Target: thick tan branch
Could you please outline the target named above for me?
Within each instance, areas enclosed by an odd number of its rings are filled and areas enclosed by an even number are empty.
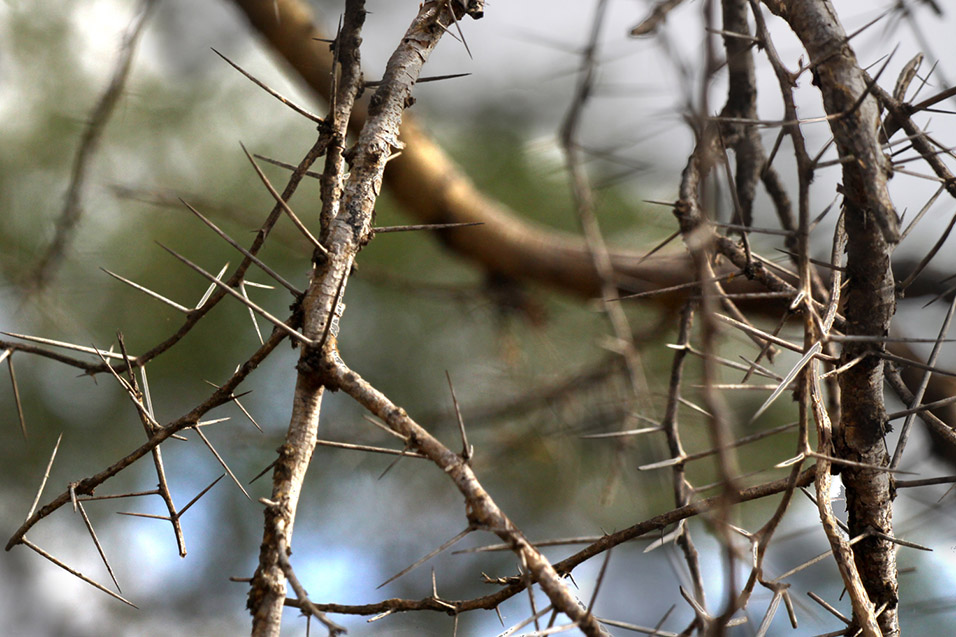
[[[402,124],[400,138],[404,145],[402,155],[389,162],[385,177],[391,192],[409,213],[424,223],[481,222],[481,227],[440,233],[444,242],[459,255],[479,263],[487,270],[515,279],[535,281],[573,294],[591,297],[600,295],[601,282],[586,246],[581,238],[524,221],[512,210],[478,190],[461,170],[418,126],[412,117],[406,115]],[[300,0],[278,0],[278,22],[273,4],[252,0],[234,0],[249,22],[317,95],[328,100],[332,55],[327,44],[313,39],[326,37],[313,23],[308,7]],[[610,256],[620,287],[632,292],[642,292],[685,283],[693,279],[694,268],[684,255],[672,254],[655,255],[645,260],[636,252],[612,251]],[[368,108],[361,103],[353,111],[350,125],[353,131],[361,130]],[[685,292],[668,297],[678,305]],[[749,291],[763,290],[753,285]]]
[[[487,270],[511,278],[547,285],[571,294],[589,297],[600,295],[601,284],[583,239],[524,221],[511,209],[480,192],[453,161],[417,126],[412,116],[404,116],[400,138],[405,145],[402,155],[389,163],[384,180],[405,211],[423,223],[480,222],[483,226],[440,234],[445,244],[459,255]],[[314,39],[327,36],[314,25],[310,8],[300,0],[282,0],[266,3],[255,0],[233,0],[252,26],[315,94],[328,100],[332,55],[327,44]],[[644,260],[638,253],[612,249],[609,256],[619,283],[628,292],[646,292],[693,282],[696,273],[688,254],[658,253]],[[727,293],[766,291],[766,280],[757,283],[740,276],[723,286]],[[675,312],[693,288],[684,288],[652,297]],[[935,375],[926,395],[941,397],[956,393],[956,382]],[[762,301],[749,305],[742,300],[741,307],[777,317],[788,304]],[[350,126],[358,131],[366,116],[361,102],[353,111]],[[914,358],[906,344],[888,344],[890,351],[907,358]],[[739,267],[747,261],[741,249],[727,256]],[[956,420],[956,409],[941,415],[951,426]],[[777,12],[784,3],[767,2]],[[778,283],[769,289],[780,292],[784,287]],[[733,250],[732,241],[723,240],[728,250]],[[956,458],[956,451],[946,450],[945,455]]]

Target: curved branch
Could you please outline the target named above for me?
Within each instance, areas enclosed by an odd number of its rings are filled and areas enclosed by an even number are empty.
[[[452,160],[419,127],[412,116],[405,115],[399,136],[404,145],[403,153],[388,163],[385,180],[396,200],[422,223],[480,222],[482,226],[463,231],[440,231],[440,238],[459,255],[480,264],[485,269],[512,279],[529,280],[554,287],[568,293],[589,297],[599,296],[602,284],[587,247],[581,238],[522,220],[513,210],[481,192]],[[314,24],[311,12],[302,0],[277,0],[275,5],[254,0],[233,0],[252,26],[318,97],[328,100],[333,57],[328,45],[318,40],[327,37]],[[645,292],[693,281],[694,267],[682,254],[658,254],[645,258],[642,254],[617,250],[609,254],[620,288],[632,292]],[[357,133],[367,117],[367,102],[359,102],[353,111],[350,128]],[[740,278],[732,292],[759,291],[763,289]],[[686,290],[665,295],[678,308]]]
[[[528,583],[523,577],[507,578],[505,585],[494,593],[466,600],[439,599],[432,597],[417,600],[392,598],[369,604],[351,605],[328,603],[315,603],[315,607],[324,612],[357,615],[373,615],[386,612],[400,612],[424,610],[435,611],[453,615],[479,609],[490,610],[496,608],[505,601],[526,589]],[[714,509],[725,496],[720,495],[691,502],[657,515],[619,531],[606,535],[566,558],[553,564],[554,571],[563,576],[570,575],[577,566],[619,545],[639,538],[649,533],[658,532],[671,525]],[[735,494],[735,501],[741,503],[760,499],[812,484],[816,475],[816,466],[810,466],[795,477],[789,476],[743,489]],[[285,605],[293,607],[300,607],[298,600],[287,599]],[[507,549],[508,545],[500,545],[493,548]]]
[[[589,609],[583,608],[568,589],[557,566],[550,563],[501,510],[477,479],[466,458],[454,453],[419,425],[401,408],[392,403],[388,398],[343,364],[336,362],[326,371],[333,386],[342,390],[382,420],[394,431],[402,435],[413,449],[427,456],[449,476],[465,499],[465,507],[469,523],[476,528],[494,533],[520,558],[522,567],[530,573],[531,581],[539,585],[555,607],[574,621],[585,635],[607,635]]]
[[[440,233],[439,237],[457,254],[487,270],[515,280],[534,281],[570,294],[588,297],[600,295],[601,284],[583,239],[522,220],[513,210],[480,192],[461,170],[416,124],[412,116],[405,114],[400,137],[406,147],[400,156],[389,162],[384,179],[395,197],[408,213],[423,223],[479,222],[483,225],[460,232],[453,230]],[[300,0],[277,0],[272,4],[251,0],[232,0],[253,28],[317,96],[328,99],[332,58],[328,45],[318,41],[326,36],[315,26],[310,8]],[[609,256],[621,289],[631,292],[650,292],[678,286],[674,289],[654,296],[655,301],[676,312],[694,288],[685,284],[695,280],[695,269],[687,254],[659,253],[646,257],[634,252],[611,249]],[[769,277],[753,281],[739,275],[723,286],[727,293],[792,290],[788,283],[779,279],[768,285]],[[718,249],[739,267],[747,264],[744,252],[729,239],[718,238]],[[956,382],[935,375],[928,392],[937,397],[956,394]],[[787,304],[762,301],[748,305],[744,300],[741,306],[778,317]],[[350,127],[357,131],[365,120],[365,109],[360,102],[353,111]],[[904,344],[887,344],[887,348],[906,358],[915,358]],[[950,427],[956,422],[956,409],[945,418]],[[955,458],[956,451],[946,447],[936,451]],[[766,2],[773,9],[780,10],[781,2]],[[718,271],[718,275],[732,273],[730,267]]]

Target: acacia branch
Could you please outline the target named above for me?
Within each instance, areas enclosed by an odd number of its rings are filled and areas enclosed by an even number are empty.
[[[404,110],[411,102],[410,93],[424,63],[455,16],[453,5],[445,2],[425,2],[389,61],[382,82],[370,102],[367,116],[351,155],[351,170],[339,203],[327,200],[323,209],[328,226],[323,233],[328,256],[316,265],[313,281],[303,300],[303,333],[318,344],[304,346],[299,362],[292,417],[287,436],[275,464],[272,495],[266,506],[264,534],[259,564],[249,593],[249,607],[253,615],[253,635],[278,635],[285,598],[286,576],[282,568],[282,549],[290,545],[302,483],[314,449],[323,390],[327,386],[344,389],[368,407],[372,396],[382,404],[384,397],[345,368],[336,349],[337,324],[345,309],[342,300],[355,256],[372,235],[371,221],[386,165],[393,151],[404,146],[397,137]],[[505,532],[523,547],[519,552],[528,570],[548,594],[561,600],[560,608],[577,621],[587,635],[604,634],[596,620],[579,607],[548,563],[519,535],[514,535],[513,525],[496,510],[486,506],[491,501],[478,484],[465,461],[441,446],[422,430],[412,445],[441,464],[452,475],[470,476],[469,521],[486,529]],[[346,18],[334,45],[349,53],[340,57],[351,66],[341,76],[351,82],[344,97],[349,103],[361,88],[357,39],[365,14],[363,0],[350,0],[346,6]],[[341,161],[335,154],[326,165],[326,197],[338,197]],[[405,412],[390,404],[373,411],[402,433],[395,419]],[[333,120],[344,126],[345,119],[339,109],[351,110],[351,103],[342,104],[343,94],[337,91]],[[421,444],[429,439],[435,444]]]
[[[321,345],[304,347],[299,363],[291,423],[274,468],[273,490],[265,512],[265,527],[259,563],[248,598],[253,617],[253,635],[278,635],[284,601],[286,577],[282,567],[282,549],[290,545],[301,486],[315,445],[322,394],[326,386],[344,390],[410,440],[409,444],[438,463],[455,481],[467,498],[469,523],[494,532],[513,545],[532,577],[556,604],[589,635],[605,634],[595,618],[581,608],[547,561],[527,541],[484,492],[465,460],[451,452],[411,421],[403,411],[345,367],[336,350],[337,321],[345,310],[341,300],[355,256],[370,236],[372,216],[386,166],[393,149],[403,147],[397,136],[404,109],[409,105],[411,90],[424,64],[453,15],[451,6],[443,2],[426,2],[388,63],[382,83],[372,98],[366,120],[352,154],[352,167],[339,206],[328,202],[327,259],[319,265],[303,301],[303,332]],[[364,16],[364,2],[357,0],[347,3],[345,24],[335,43],[350,50],[350,58],[358,69],[358,35]],[[337,159],[326,164],[326,195],[336,197]],[[351,98],[358,92],[360,73],[346,74],[353,79]],[[343,121],[337,112],[334,119]]]
[[[33,511],[7,542],[4,550],[8,551],[22,542],[27,531],[44,518],[50,515],[64,505],[71,502],[71,498],[80,495],[91,495],[97,487],[122,471],[144,456],[150,453],[162,443],[179,432],[194,426],[210,410],[234,400],[234,391],[286,337],[283,331],[275,329],[263,345],[233,373],[229,380],[218,388],[204,401],[177,419],[155,430],[148,441],[108,467],[95,474],[74,483],[71,488],[61,493],[38,510]]]
[[[291,421],[283,444],[273,465],[273,482],[271,498],[266,503],[263,536],[258,565],[249,590],[247,605],[253,616],[252,636],[279,636],[286,591],[287,575],[283,565],[291,546],[294,525],[301,488],[315,448],[324,385],[316,373],[309,369],[308,359],[314,355],[313,346],[334,351],[334,339],[327,339],[328,329],[345,308],[339,298],[364,234],[355,235],[342,214],[330,220],[329,237],[323,237],[331,248],[315,249],[316,265],[311,284],[302,301],[303,332],[312,343],[303,346],[294,393]],[[361,87],[361,75],[359,51],[361,30],[366,14],[363,0],[348,0],[342,32],[334,46],[343,53],[342,91],[338,96],[341,108],[349,111]],[[336,112],[331,120],[334,128],[324,139],[323,148],[332,147],[335,158],[344,135],[344,124]],[[355,206],[353,223],[368,227],[375,198],[366,206]],[[362,172],[358,161],[350,184],[361,190],[363,179],[376,179],[373,164],[370,175]],[[338,211],[340,192],[336,189],[334,202],[325,201],[324,210],[331,206]],[[341,161],[330,164],[333,170],[342,172]],[[397,114],[400,122],[401,106]]]
[[[324,612],[357,615],[374,615],[387,612],[402,612],[428,610],[454,615],[474,610],[492,610],[527,588],[527,581],[520,577],[501,579],[502,588],[494,593],[466,600],[437,599],[433,597],[417,600],[393,598],[363,605],[349,605],[333,603],[314,603],[315,607]],[[554,571],[563,576],[570,575],[577,566],[615,547],[706,512],[713,510],[724,496],[721,495],[691,502],[657,515],[614,533],[606,535],[565,559],[553,564]],[[795,488],[809,486],[814,480],[816,468],[812,466],[797,475],[796,479],[787,477],[743,489],[735,495],[737,503],[763,499],[782,492],[786,493]],[[298,600],[286,599],[286,606],[299,608],[302,604]],[[510,543],[486,548],[484,550],[511,549]],[[533,545],[541,546],[547,543],[537,543]]]
[[[384,181],[402,208],[423,224],[458,223],[481,223],[480,227],[436,233],[439,239],[454,252],[496,276],[546,285],[566,293],[590,298],[600,296],[602,283],[583,239],[523,220],[515,211],[477,189],[456,164],[419,128],[412,116],[404,116],[400,137],[406,146],[400,156],[389,162]],[[327,37],[314,23],[310,8],[300,0],[277,0],[272,4],[252,0],[232,0],[252,27],[318,97],[328,100],[332,55],[324,41]],[[652,293],[653,300],[668,311],[675,312],[696,289],[687,283],[695,280],[696,272],[690,257],[685,253],[659,252],[652,255],[611,248],[607,252],[618,283],[624,293]],[[796,295],[795,281],[784,281],[756,260],[748,277],[736,276],[723,288],[729,294],[774,291]],[[778,316],[787,310],[788,301],[744,300],[741,308],[765,315]],[[717,237],[717,249],[739,269],[749,264],[743,249],[726,237]],[[956,382],[935,375],[926,394],[939,397],[956,394]],[[366,105],[361,99],[353,110],[349,126],[357,132],[365,121]],[[907,358],[915,358],[905,344],[893,343],[886,348]],[[779,210],[786,210],[785,193],[777,192],[773,195]],[[956,459],[956,451],[942,445],[938,452]],[[717,270],[722,275],[738,272],[725,264]],[[956,410],[946,416],[949,425],[956,424]],[[775,188],[764,173],[764,185],[769,189]],[[813,274],[826,281],[827,275]]]
[[[829,0],[793,0],[767,3],[771,10],[788,22],[809,55],[815,81],[820,88],[831,129],[842,164],[845,224],[848,238],[846,273],[848,282],[844,306],[847,336],[886,337],[895,308],[895,290],[889,263],[890,252],[899,238],[898,219],[887,189],[889,170],[878,136],[880,122],[878,105],[871,92],[873,86],[861,69],[835,11]],[[871,531],[892,537],[892,501],[895,495],[889,472],[849,466],[841,470],[846,491],[850,536],[867,535],[852,550],[868,599],[860,599],[850,581],[848,565],[841,565],[845,583],[854,602],[854,619],[867,635],[898,635],[898,600],[895,546]],[[889,463],[884,444],[886,417],[883,398],[884,374],[881,342],[851,341],[844,343],[841,364],[862,357],[860,361],[840,375],[842,409],[839,427],[833,435],[834,456],[873,467],[882,467]],[[872,621],[872,608],[886,607],[878,619],[878,628]]]
[[[540,586],[555,607],[577,623],[582,632],[587,635],[602,635],[606,634],[590,611],[581,607],[565,585],[559,572],[526,538],[483,488],[466,459],[450,450],[414,421],[404,410],[393,403],[383,394],[342,363],[333,360],[327,371],[328,377],[335,387],[345,392],[371,412],[383,420],[391,429],[406,439],[411,448],[430,458],[454,483],[465,499],[466,515],[471,526],[494,533],[520,558],[522,566],[530,573],[532,581]]]

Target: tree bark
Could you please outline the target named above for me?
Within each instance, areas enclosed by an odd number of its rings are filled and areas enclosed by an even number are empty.
[[[887,191],[888,165],[879,141],[879,109],[832,5],[828,0],[792,0],[784,2],[768,2],[768,6],[791,26],[809,54],[814,83],[820,89],[838,152],[843,161],[843,204],[848,241],[846,273],[845,334],[880,338],[887,336],[895,309],[895,293],[889,255],[899,236],[897,216]],[[882,610],[877,619],[883,636],[899,635],[897,572],[894,544],[884,538],[892,536],[892,503],[895,496],[891,473],[881,468],[889,465],[884,438],[888,426],[883,396],[884,378],[883,346],[882,342],[845,342],[840,362],[847,363],[861,356],[863,360],[840,375],[842,409],[840,425],[834,433],[834,454],[838,458],[869,466],[836,465],[835,469],[841,471],[846,492],[850,537],[865,536],[854,547],[855,561],[872,606]]]

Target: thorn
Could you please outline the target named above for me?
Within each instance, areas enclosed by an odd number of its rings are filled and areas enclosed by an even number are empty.
[[[0,356],[0,363],[5,357],[7,362],[18,419],[22,436],[25,440],[28,438],[23,409],[17,380],[13,363],[13,348],[7,348]]]
[[[241,246],[196,209],[184,200],[179,200],[198,218],[219,236],[258,266],[265,272],[297,297],[302,295],[302,292],[296,288],[250,252]]]
[[[122,602],[134,608],[138,608],[137,606],[120,595],[111,591],[102,585],[89,578],[78,571],[70,567],[60,560],[45,551],[24,537],[20,539],[22,543],[61,568],[101,591]]]
[[[180,517],[195,503],[219,482],[227,474],[223,473],[218,477],[211,483],[201,491],[191,500],[183,507],[180,510],[178,514]]]
[[[252,155],[256,158],[276,166],[292,171],[296,170],[298,166],[281,161],[256,153]],[[322,174],[315,171],[307,170],[302,173],[306,176],[316,179],[322,179]]]
[[[784,378],[768,398],[755,413],[750,420],[751,424],[758,419],[787,388],[790,384],[809,362],[815,356],[822,351],[822,342],[817,340],[808,350]]]
[[[240,294],[223,282],[218,280],[209,273],[189,260],[162,244],[157,242],[157,244],[183,263],[220,287],[226,292],[239,300],[248,307],[249,307],[271,322],[277,327],[303,343],[310,346],[316,343],[292,328],[253,302],[246,299]]]
[[[463,34],[460,24],[455,13],[454,7],[449,4],[449,11],[451,15],[457,31],[461,41],[470,59],[472,60],[474,59],[466,40]],[[439,22],[439,26],[441,26]]]
[[[242,412],[259,431],[263,432],[262,428],[256,420],[252,416],[244,406],[240,403],[238,399],[251,393],[251,389],[238,395],[234,393],[230,394],[229,399],[236,404],[236,405]],[[217,389],[221,389],[221,386],[206,380],[205,382]]]
[[[327,447],[391,455],[423,459],[427,459],[427,456],[419,453],[367,445],[341,442],[320,439],[316,441],[316,445]]]
[[[251,308],[247,308],[251,320],[260,345],[264,345],[264,340],[255,315]],[[245,285],[245,281],[240,281],[239,286],[240,292],[247,301],[250,300]]]
[[[635,436],[663,430],[663,427],[659,426],[651,427],[621,431],[584,435],[578,436],[582,439],[596,439],[611,438]]]
[[[106,269],[101,267],[101,270],[110,276],[146,294],[151,297],[156,299],[188,315],[192,310],[165,297],[149,289]]]
[[[452,397],[457,421],[463,445],[463,450],[460,455],[463,461],[467,463],[472,458],[474,449],[469,443],[467,437],[465,427],[458,400],[450,377],[450,373],[446,369],[446,376]]]
[[[296,112],[322,126],[326,125],[324,119],[295,104],[274,90],[243,69],[219,51],[211,47],[212,51],[221,58],[251,81],[275,98]]]
[[[216,283],[219,282],[229,266],[228,261],[221,269],[203,295],[194,309],[199,309],[204,305],[216,288]]]
[[[417,84],[453,79],[473,75],[469,72],[459,73],[435,76],[421,77],[417,79],[415,83]],[[376,80],[374,81],[368,81],[363,84],[367,88],[376,87],[382,84],[385,80]]]
[[[248,499],[252,502],[252,499],[223,459],[208,439],[202,432],[200,427],[200,423],[196,423],[193,428],[230,477]]]
[[[383,423],[379,422],[376,418],[368,414],[363,414],[363,418],[370,423],[387,433],[407,443],[407,438],[398,432],[395,431]]]
[[[327,248],[319,242],[303,223],[297,217],[288,204],[276,190],[256,162],[254,158],[249,152],[244,145],[240,142],[243,151],[253,166],[257,174],[270,193],[283,210],[289,217],[293,223],[313,245],[317,251],[327,258],[330,256]]]
[[[71,343],[22,334],[6,332],[0,332],[0,333],[8,336],[24,340],[53,346],[96,355],[110,359],[124,359],[122,355],[116,354],[111,351],[102,350],[94,348],[76,345]],[[130,357],[135,364],[137,357]]]
[[[89,532],[96,548],[114,584],[119,592],[123,592],[116,578],[113,570],[107,558],[104,550],[97,536],[90,520],[81,502],[77,502],[78,509]]]
[[[681,231],[677,230],[655,246],[649,251],[638,259],[635,265],[642,263],[654,254],[668,245],[673,240],[681,235]]]
[[[414,231],[427,230],[438,230],[476,226],[484,225],[484,222],[459,222],[457,223],[425,224],[377,227],[372,229],[373,233],[377,234],[386,233]]]
[[[152,420],[156,422],[155,414],[151,399],[151,394],[148,383],[148,378],[146,372],[146,367],[144,364],[140,369],[140,375],[143,387],[142,393],[147,413]]]
[[[271,463],[249,481],[249,484],[251,484],[260,478],[264,475],[271,469],[275,466],[278,461],[278,459]]]
[[[63,434],[61,433],[58,438],[46,468],[39,488],[26,518],[27,521],[32,517],[37,507],[48,479],[59,447],[62,440]]]
[[[445,550],[459,541],[475,529],[470,525],[462,531],[429,553],[376,587],[376,590],[380,589],[390,583],[394,581]]]

